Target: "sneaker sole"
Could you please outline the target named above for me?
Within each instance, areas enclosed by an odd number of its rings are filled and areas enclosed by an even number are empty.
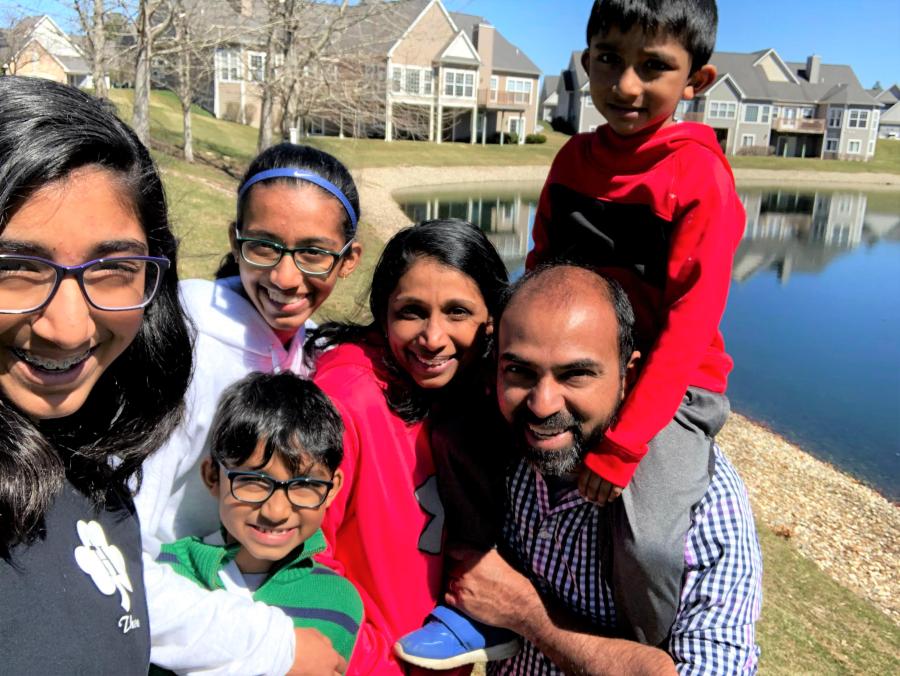
[[[403,660],[412,665],[432,670],[446,670],[474,663],[502,660],[515,656],[521,649],[520,641],[511,641],[502,644],[472,651],[446,658],[426,658],[407,654],[399,643],[395,645],[395,653]]]

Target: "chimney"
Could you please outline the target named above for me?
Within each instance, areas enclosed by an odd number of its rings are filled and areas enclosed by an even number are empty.
[[[817,55],[812,55],[807,58],[806,67],[806,75],[809,82],[813,84],[819,83],[821,78],[821,57]]]
[[[494,43],[494,27],[490,24],[481,22],[474,28],[474,43],[483,64],[490,66],[492,63],[492,58]]]

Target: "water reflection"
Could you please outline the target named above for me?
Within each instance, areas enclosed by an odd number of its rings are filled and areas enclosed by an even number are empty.
[[[856,191],[819,191],[781,186],[771,189],[738,187],[747,215],[746,230],[734,260],[732,287],[722,329],[736,367],[729,378],[729,393],[734,409],[764,423],[823,458],[868,481],[894,500],[900,499],[900,305],[900,193],[864,193]],[[514,277],[519,273],[531,244],[530,232],[540,188],[537,184],[504,185],[480,184],[394,195],[411,219],[454,217],[471,220],[482,228],[501,253]]]
[[[803,189],[739,188],[739,195],[747,213],[746,229],[733,265],[733,280],[743,283],[759,273],[771,271],[782,284],[787,284],[794,273],[817,273],[826,268],[832,261],[863,243],[871,245],[883,239],[900,240],[900,194],[885,193],[872,196],[877,202],[874,210],[867,207],[871,196],[861,192],[807,192]],[[539,194],[540,184],[519,184],[458,185],[437,189],[401,191],[395,194],[398,203],[413,221],[435,218],[460,218],[475,223],[485,232],[513,272],[520,267],[531,245],[531,231]]]

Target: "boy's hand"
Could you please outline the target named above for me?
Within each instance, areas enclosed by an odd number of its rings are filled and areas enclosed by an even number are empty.
[[[615,485],[611,483],[589,469],[586,465],[582,465],[579,473],[578,484],[579,491],[583,498],[588,501],[603,506],[615,500],[621,495],[623,488]]]
[[[296,642],[294,664],[286,676],[333,676],[337,674],[343,674],[346,670],[347,664],[343,657],[335,651],[329,639],[315,629],[309,628],[295,628]]]

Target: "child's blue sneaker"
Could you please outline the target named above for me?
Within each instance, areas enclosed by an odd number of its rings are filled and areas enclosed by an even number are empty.
[[[406,662],[423,668],[439,670],[449,669],[473,663],[505,659],[518,653],[521,647],[520,637],[511,631],[481,623],[445,606],[437,606],[427,619],[423,627],[404,636],[395,643],[394,652]]]

